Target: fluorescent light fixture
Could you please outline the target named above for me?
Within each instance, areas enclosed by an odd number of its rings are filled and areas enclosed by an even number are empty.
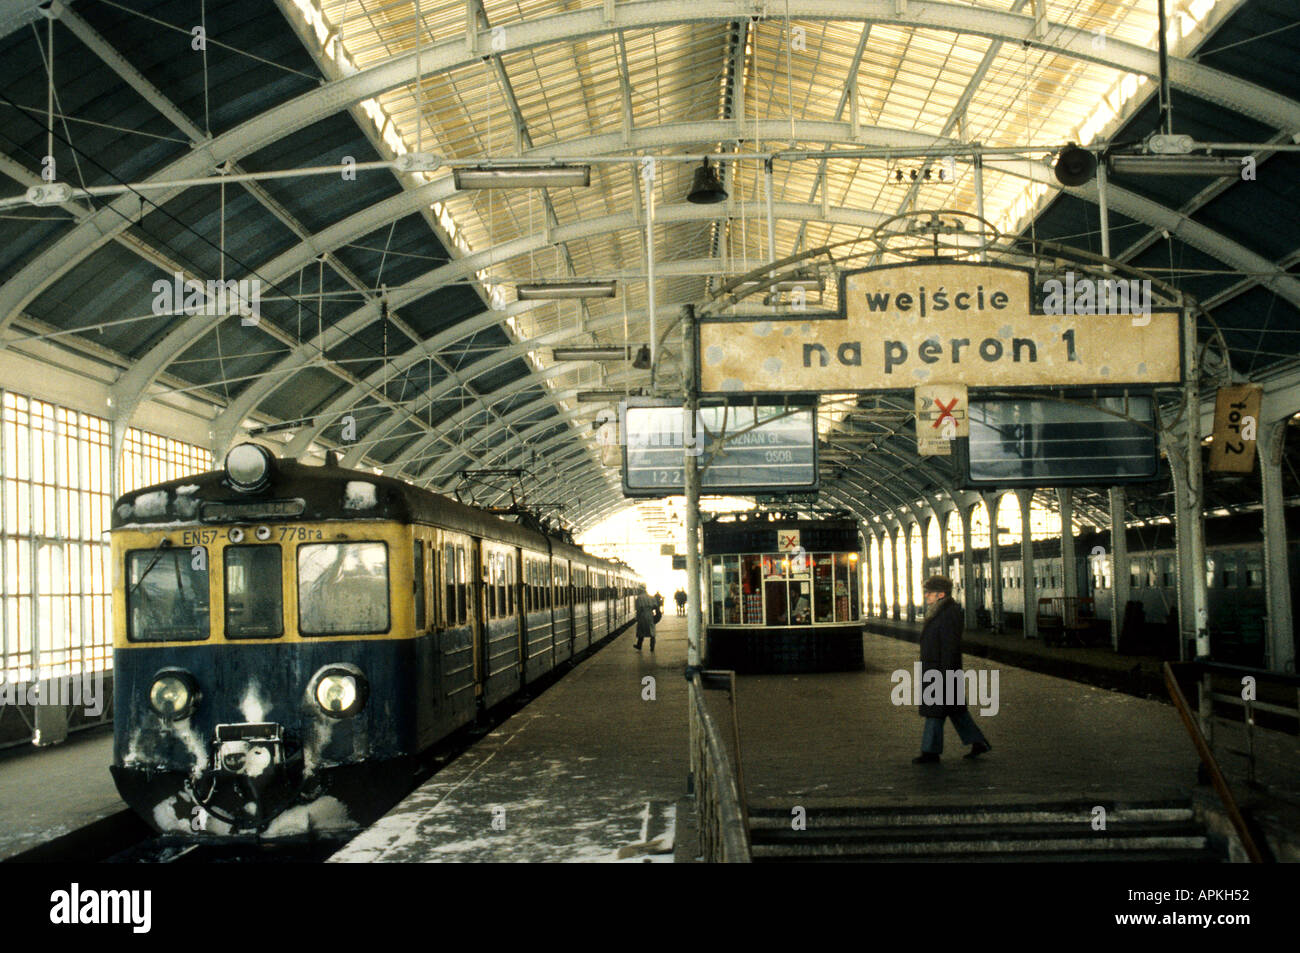
[[[516,292],[518,300],[532,300],[606,298],[616,297],[617,281],[556,280],[517,285]]]
[[[559,347],[552,350],[553,360],[558,361],[620,361],[633,359],[636,353],[636,345],[625,347]]]
[[[1113,155],[1108,158],[1109,171],[1115,175],[1179,175],[1217,177],[1239,177],[1242,169],[1242,157],[1195,155]]]
[[[778,280],[773,284],[768,286],[767,290],[778,292],[788,292],[800,289],[807,291],[816,291],[820,292],[823,288],[823,280],[817,276],[809,278],[790,278]],[[746,281],[732,289],[735,293],[747,292],[759,286],[762,282],[756,281]]]
[[[610,390],[592,390],[590,391],[579,391],[575,398],[578,403],[595,403],[619,401],[628,395],[624,391]]]
[[[455,169],[453,173],[455,188],[460,189],[582,187],[590,186],[591,166],[541,165],[537,166],[504,166]]]

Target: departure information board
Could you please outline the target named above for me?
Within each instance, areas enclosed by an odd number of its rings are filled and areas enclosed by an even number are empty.
[[[1091,406],[1048,400],[970,400],[969,441],[965,454],[967,465],[967,488],[1088,485],[1105,486],[1153,480],[1159,475],[1153,399],[1147,395],[1124,398],[1100,398]]]
[[[708,494],[804,493],[818,489],[815,407],[747,406],[710,406],[700,408],[697,429],[700,442],[696,459],[701,471],[701,491]],[[632,405],[624,407],[622,432],[625,444],[623,489],[626,496],[669,496],[684,493],[684,450],[685,410],[679,405]]]

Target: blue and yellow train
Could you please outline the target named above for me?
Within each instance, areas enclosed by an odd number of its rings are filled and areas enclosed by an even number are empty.
[[[630,621],[637,578],[626,566],[592,556],[574,545],[393,479],[336,466],[307,466],[248,442],[231,449],[221,470],[140,490],[118,499],[113,513],[115,717],[114,778],[123,798],[159,832],[213,840],[298,838],[353,830],[371,822],[409,789],[418,755]]]

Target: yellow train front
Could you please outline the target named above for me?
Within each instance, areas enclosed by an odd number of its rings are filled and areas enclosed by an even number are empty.
[[[371,823],[409,789],[415,756],[543,673],[631,618],[631,577],[575,548],[401,482],[360,472],[277,459],[256,444],[243,444],[230,451],[223,470],[122,496],[113,513],[115,716],[114,779],[124,799],[161,833],[213,839],[283,839],[334,834]],[[579,632],[567,607],[578,600],[603,626]],[[600,578],[602,591],[557,586],[562,575]]]

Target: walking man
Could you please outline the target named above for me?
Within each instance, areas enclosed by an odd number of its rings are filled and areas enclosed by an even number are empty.
[[[645,587],[641,587],[634,604],[636,616],[636,636],[635,647],[640,650],[645,639],[649,638],[651,651],[655,650],[655,632],[656,616],[661,616],[658,602],[654,596],[648,595]]]
[[[678,616],[684,616],[686,613],[686,606],[688,599],[688,595],[684,590],[679,588],[674,595]]]
[[[929,672],[937,671],[945,688],[961,678],[962,661],[961,644],[963,617],[961,609],[951,597],[952,580],[937,574],[926,580],[923,587],[926,606],[925,620],[920,638],[920,654],[923,681],[935,678]],[[991,746],[974,722],[965,704],[949,704],[929,705],[922,704],[918,710],[925,719],[921,755],[912,760],[916,764],[938,763],[942,752],[945,720],[950,717],[963,744],[971,744],[971,750],[965,757],[974,758],[991,750]],[[950,671],[957,673],[951,682],[947,675]],[[953,698],[943,698],[941,702],[954,702]]]

